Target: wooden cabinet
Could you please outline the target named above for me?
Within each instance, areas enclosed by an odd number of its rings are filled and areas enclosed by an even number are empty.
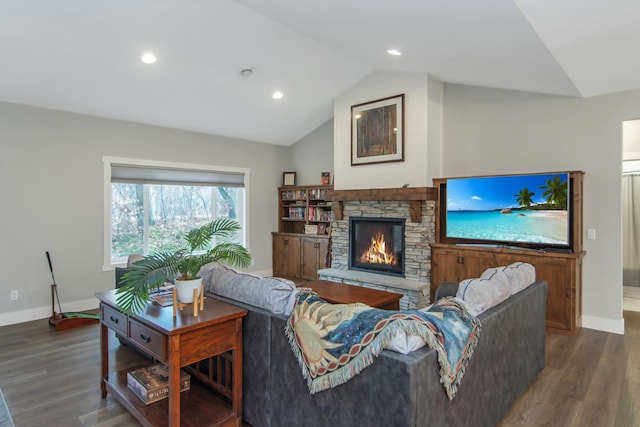
[[[313,280],[317,280],[318,276],[317,273],[319,269],[324,267],[328,246],[328,239],[323,237],[314,237],[304,236],[302,239],[301,263],[300,276],[302,279]]]
[[[472,278],[479,277],[488,265],[494,266],[495,262],[495,258],[493,254],[482,251],[465,251],[457,248],[443,247],[439,247],[432,250],[431,297],[432,301],[438,285],[443,282],[458,282],[466,278]]]
[[[444,244],[432,244],[431,296],[433,300],[437,287],[443,282],[457,282],[469,278],[478,278],[485,269],[500,266],[505,266],[518,261],[530,263],[536,268],[536,279],[546,280],[548,284],[546,326],[549,331],[571,334],[575,334],[580,326],[581,320],[581,284],[582,254],[526,251],[503,248],[468,247]]]
[[[299,277],[300,263],[300,244],[301,240],[299,235],[286,234],[280,233],[273,233],[272,240],[273,275],[278,277],[295,278]]]
[[[324,267],[328,249],[328,227],[333,216],[332,203],[325,200],[327,191],[333,189],[331,185],[319,186],[287,186],[278,188],[278,232],[272,233],[272,257],[273,275],[293,279],[317,280],[317,270]],[[313,234],[305,234],[308,230]]]
[[[305,235],[289,233],[272,233],[273,251],[273,276],[295,279],[317,280],[317,272],[319,269],[324,268],[325,261],[328,249],[328,236]]]

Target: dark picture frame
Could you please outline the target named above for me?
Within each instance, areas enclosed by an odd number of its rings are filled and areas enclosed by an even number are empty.
[[[325,223],[319,223],[318,225],[317,234],[320,235],[324,235],[326,234],[327,226]]]
[[[283,172],[283,186],[295,186],[296,184],[296,172]]]
[[[404,94],[393,96],[351,106],[351,166],[368,164],[404,161]]]

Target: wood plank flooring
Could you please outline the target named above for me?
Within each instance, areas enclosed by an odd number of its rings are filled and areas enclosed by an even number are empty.
[[[500,427],[549,426],[640,427],[640,313],[625,311],[625,336],[584,329],[575,337],[547,334],[546,366],[526,392],[512,407],[501,423]],[[56,333],[45,320],[0,327],[0,386],[4,393],[16,427],[56,426],[136,426],[140,425],[122,406],[109,396],[104,400],[100,398],[99,377],[99,326],[95,325]],[[110,359],[114,368],[120,369],[138,364],[143,358],[140,354],[128,348],[120,346],[116,338],[110,332]]]

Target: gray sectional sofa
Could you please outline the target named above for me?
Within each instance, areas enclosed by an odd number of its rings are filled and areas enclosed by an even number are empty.
[[[450,402],[440,381],[437,353],[426,346],[406,355],[385,349],[372,365],[343,385],[311,395],[284,332],[287,315],[274,313],[273,307],[263,308],[242,301],[236,286],[220,286],[220,280],[229,281],[234,275],[213,268],[203,275],[207,295],[247,308],[249,312],[243,322],[243,419],[255,427],[320,426],[324,427],[359,426],[495,426],[545,365],[545,317],[547,286],[546,281],[537,281],[478,315],[482,325],[479,341],[456,396]],[[277,301],[283,307],[289,304],[286,281],[269,278],[262,282],[273,294],[266,300]],[[247,275],[238,280],[253,292],[249,300],[256,303],[255,290],[260,287],[261,279]],[[457,285],[448,284],[439,289],[438,296],[455,295]],[[224,289],[235,289],[232,299]]]

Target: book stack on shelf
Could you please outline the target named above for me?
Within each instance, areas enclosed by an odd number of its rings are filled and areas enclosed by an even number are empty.
[[[332,215],[331,204],[324,204],[326,205],[309,206],[309,221],[323,221],[328,222],[332,219]]]
[[[285,190],[281,191],[281,196],[282,200],[300,200],[304,201],[306,198],[306,190]]]
[[[324,188],[312,188],[314,189],[309,189],[309,199],[312,200],[324,200],[326,195],[326,191],[328,191]]]
[[[304,220],[305,218],[305,213],[306,207],[297,205],[291,205],[293,206],[289,206],[289,214],[288,218],[291,219]]]
[[[156,402],[169,396],[168,373],[166,365],[158,363],[127,372],[127,385],[131,391],[147,405]],[[180,370],[180,392],[185,391],[190,389],[190,377],[184,370]]]

